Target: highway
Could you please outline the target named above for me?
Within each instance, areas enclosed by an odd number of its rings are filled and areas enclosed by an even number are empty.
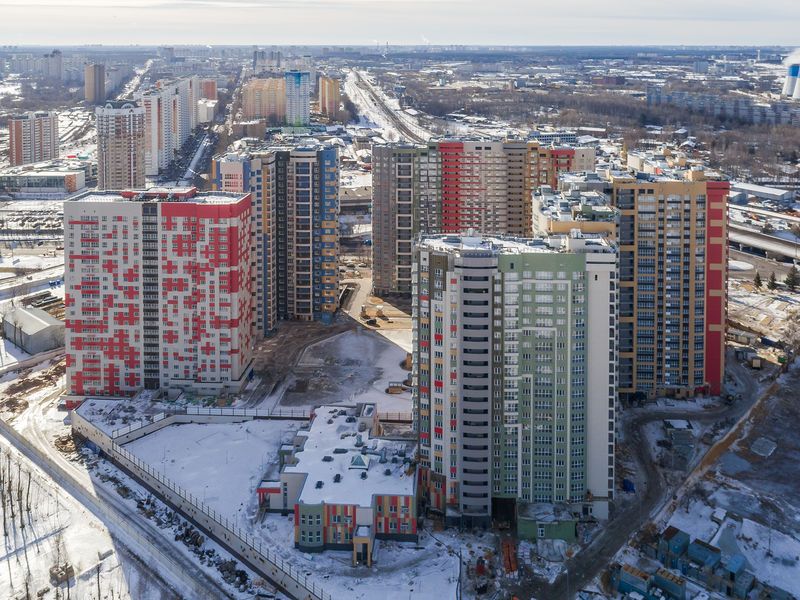
[[[739,246],[738,250],[746,247],[757,248],[771,255],[777,255],[796,260],[800,257],[800,244],[795,243],[788,240],[767,234],[731,223],[729,226],[729,245]]]
[[[149,520],[132,510],[119,495],[101,485],[95,486],[89,475],[62,456],[49,442],[38,424],[42,418],[41,409],[56,396],[52,394],[28,410],[21,423],[26,426],[24,437],[4,421],[0,420],[0,435],[23,456],[51,479],[54,483],[95,516],[107,527],[112,538],[148,565],[154,577],[170,582],[181,596],[188,598],[235,598],[190,557],[186,555]]]

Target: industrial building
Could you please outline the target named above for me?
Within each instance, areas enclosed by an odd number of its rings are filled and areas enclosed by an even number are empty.
[[[444,516],[447,522],[467,526],[486,525],[493,519],[514,521],[519,503],[568,503],[574,515],[607,518],[614,488],[615,406],[617,391],[617,253],[614,246],[602,238],[577,234],[533,239],[443,235],[423,237],[415,247],[412,320],[414,397],[419,443],[421,493],[429,509]]]
[[[65,326],[64,322],[54,317],[42,309],[33,307],[16,307],[3,315],[3,333],[5,338],[19,348],[32,355],[62,347],[64,346],[65,332]]]
[[[66,370],[68,396],[129,396],[144,388],[210,394],[241,390],[251,373],[253,338],[253,294],[250,270],[254,259],[250,233],[252,209],[249,194],[199,193],[193,188],[115,192],[89,192],[64,204],[65,242]]]

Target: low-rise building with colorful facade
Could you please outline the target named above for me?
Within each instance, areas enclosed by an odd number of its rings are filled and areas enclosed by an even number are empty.
[[[329,549],[352,550],[354,564],[371,564],[375,539],[417,541],[417,471],[413,459],[415,442],[380,437],[383,429],[374,404],[360,404],[356,406],[323,406],[316,409],[308,428],[298,431],[291,448],[281,452],[282,467],[279,479],[261,482],[257,490],[262,510],[295,514],[295,547],[306,552],[319,552]]]

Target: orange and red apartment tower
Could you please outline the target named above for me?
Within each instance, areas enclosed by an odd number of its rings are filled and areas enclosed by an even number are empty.
[[[250,374],[253,339],[253,292],[250,274],[252,254],[250,230],[251,207],[250,194],[197,193],[194,188],[138,192],[91,192],[65,203],[65,275],[67,395],[129,396],[142,389],[186,389],[208,394],[241,389]]]

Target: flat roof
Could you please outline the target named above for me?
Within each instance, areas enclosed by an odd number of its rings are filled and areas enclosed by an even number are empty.
[[[525,238],[482,236],[454,235],[443,234],[423,237],[419,242],[420,247],[436,251],[458,254],[467,251],[485,251],[500,255],[543,254],[555,254],[569,252],[568,245],[568,236],[564,235],[547,237]],[[588,246],[597,246],[597,252],[603,249],[610,250],[611,246],[605,238],[586,235],[580,236],[586,240]]]
[[[347,504],[371,507],[373,495],[414,495],[415,470],[410,475],[405,472],[410,467],[403,462],[405,457],[412,458],[414,443],[373,438],[368,428],[360,433],[357,407],[322,406],[315,410],[315,416],[308,431],[300,431],[296,434],[307,438],[303,447],[294,454],[297,464],[284,466],[283,473],[308,474],[298,501],[303,504]],[[340,475],[340,481],[334,482],[335,475]],[[367,449],[366,455],[362,454],[362,447]],[[361,474],[366,472],[366,479],[362,479]],[[323,487],[316,487],[320,480]],[[357,446],[359,439],[363,445]]]
[[[250,192],[244,193],[222,192],[197,192],[192,188],[150,188],[146,190],[128,191],[91,191],[68,201],[71,202],[111,203],[116,202],[162,202],[208,204],[233,204],[248,196]]]

